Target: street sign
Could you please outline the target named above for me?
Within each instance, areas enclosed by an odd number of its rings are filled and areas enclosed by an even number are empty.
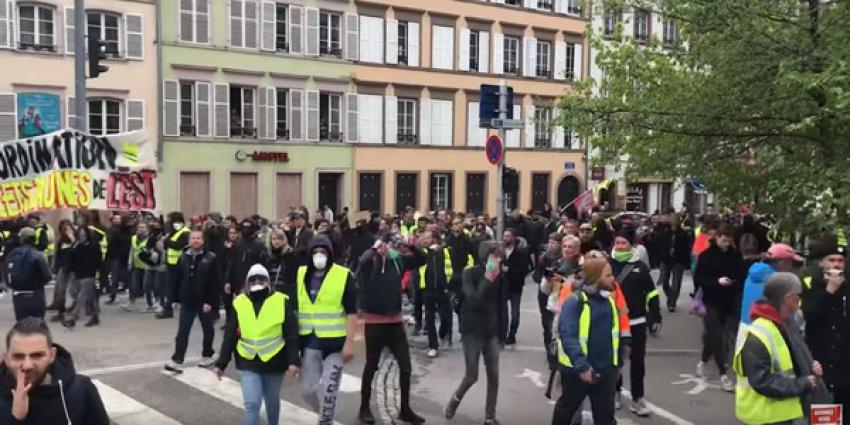
[[[516,129],[520,129],[524,128],[524,121],[517,119],[500,119],[496,118],[491,120],[489,128]]]
[[[565,162],[564,165],[564,169],[567,171],[571,171],[575,170],[576,166],[575,162]]]
[[[843,423],[842,413],[842,405],[838,404],[812,404],[810,410],[810,421],[811,425],[839,425]]]
[[[491,120],[499,118],[499,96],[500,86],[496,85],[488,85],[484,84],[480,86],[479,111],[479,122],[489,123]],[[512,87],[507,87],[508,92],[507,99],[507,103],[506,118],[513,119],[513,99],[514,95]]]
[[[497,165],[501,163],[503,159],[504,155],[504,146],[501,138],[497,135],[492,135],[488,137],[485,146],[485,153],[488,161],[493,165]]]

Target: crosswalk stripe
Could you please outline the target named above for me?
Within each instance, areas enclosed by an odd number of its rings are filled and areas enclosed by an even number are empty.
[[[212,372],[199,368],[188,367],[180,374],[176,374],[166,371],[161,371],[165,375],[218,399],[226,402],[239,409],[243,409],[243,401],[241,384],[234,380],[223,376],[220,382]],[[285,400],[281,398],[281,423],[296,425],[315,425],[318,420],[318,415],[310,410]],[[265,407],[262,408],[261,417],[265,417]],[[335,421],[333,425],[343,425]]]
[[[119,425],[181,425],[179,421],[174,420],[122,393],[99,380],[91,380],[97,388],[111,421]]]

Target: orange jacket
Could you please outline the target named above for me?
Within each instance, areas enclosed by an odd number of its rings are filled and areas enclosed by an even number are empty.
[[[620,325],[620,333],[621,337],[631,337],[630,326],[629,312],[624,295],[619,284],[615,282],[615,287],[612,295],[615,299],[615,304],[618,311],[618,318]],[[561,285],[558,295],[558,305],[562,306],[564,302],[573,292],[571,285]]]

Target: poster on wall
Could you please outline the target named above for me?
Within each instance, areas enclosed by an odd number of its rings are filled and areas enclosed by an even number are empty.
[[[44,93],[19,93],[17,96],[18,126],[18,137],[25,138],[39,136],[54,132],[60,130],[60,97],[56,95]]]
[[[148,139],[145,132],[140,131],[104,136],[98,136],[67,129],[39,136],[0,143],[0,220],[12,219],[32,212],[63,209],[82,209],[136,211],[158,211],[157,166],[155,151],[155,141]]]

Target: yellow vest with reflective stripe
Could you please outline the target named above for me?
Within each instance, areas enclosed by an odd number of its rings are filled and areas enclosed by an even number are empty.
[[[285,322],[285,305],[287,296],[279,292],[273,292],[263,303],[257,315],[252,302],[245,294],[238,295],[233,302],[234,311],[237,315],[240,337],[237,343],[236,351],[242,357],[249,360],[259,357],[261,361],[267,362],[281,351],[285,346],[282,329]]]
[[[450,252],[448,248],[443,248],[444,260],[444,270],[446,278],[447,284],[452,279],[453,275],[453,267]],[[427,264],[420,267],[419,270],[419,288],[424,290],[426,286],[425,277],[427,269]]]
[[[803,411],[800,398],[796,396],[781,398],[768,397],[759,393],[750,386],[748,379],[743,370],[742,361],[743,345],[736,350],[733,362],[733,368],[737,376],[737,382],[735,394],[736,402],[736,416],[743,423],[749,425],[755,425],[789,421],[803,417]],[[747,329],[747,335],[753,335],[763,344],[771,358],[771,373],[779,373],[790,378],[795,377],[791,353],[780,331],[774,323],[764,318],[757,318]]]
[[[177,265],[179,259],[183,252],[183,248],[174,248],[170,247],[167,249],[166,260],[167,265]],[[190,231],[185,227],[178,231],[177,231],[169,238],[172,243],[176,243],[179,238]]]
[[[134,268],[144,270],[148,269],[148,265],[139,258],[139,254],[143,251],[147,244],[147,239],[141,239],[136,235],[131,236],[131,252],[132,264]]]
[[[345,337],[347,333],[345,309],[342,304],[342,300],[349,274],[349,269],[333,263],[325,276],[314,303],[310,298],[307,289],[307,266],[300,266],[297,272],[298,311],[300,335],[304,336],[313,333],[320,338],[334,338]]]
[[[409,226],[403,223],[399,226],[399,231],[401,235],[406,237],[409,236],[414,235],[418,229],[418,225],[415,223]]]
[[[584,305],[579,317],[579,328],[578,337],[582,354],[588,356],[588,348],[587,343],[589,338],[591,321],[591,305],[588,301],[588,297],[585,291],[581,291],[575,295]],[[620,330],[618,316],[618,312],[615,301],[613,296],[607,297],[611,307],[612,317],[612,326],[611,335],[612,339],[613,363],[615,367],[619,365]],[[567,367],[573,367],[573,363],[564,350],[560,338],[556,338],[558,349],[558,360],[561,365]]]
[[[52,236],[52,233],[49,227],[40,227],[35,230],[36,238],[36,242],[37,244],[42,234],[46,232],[48,241],[45,249],[43,252],[46,258],[54,253],[55,249],[54,245],[51,240]]]
[[[89,230],[96,233],[100,236],[99,247],[100,245],[101,253],[104,260],[108,250],[108,241],[106,232],[94,226],[88,226]]]

